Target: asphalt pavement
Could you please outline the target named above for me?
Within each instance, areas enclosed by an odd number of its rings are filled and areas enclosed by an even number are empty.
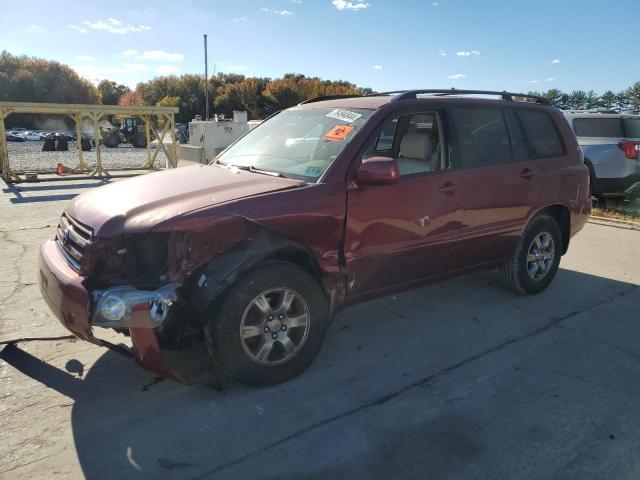
[[[300,377],[279,386],[255,390],[227,380],[222,391],[159,379],[120,354],[80,341],[66,339],[26,342],[0,348],[0,479],[64,478],[379,479],[501,479],[640,479],[640,231],[614,225],[588,224],[572,243],[552,286],[539,296],[521,297],[502,290],[494,272],[481,272],[455,280],[354,306],[337,314],[318,360]],[[38,291],[36,262],[39,244],[51,236],[66,201],[78,193],[101,183],[95,180],[8,186],[0,182],[0,252],[0,342],[27,337],[59,337],[67,334],[47,308]],[[112,340],[123,341],[124,337],[110,334]]]

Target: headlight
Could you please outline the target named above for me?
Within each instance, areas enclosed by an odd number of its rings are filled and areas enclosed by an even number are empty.
[[[177,299],[176,291],[180,284],[170,284],[153,291],[147,291],[139,290],[129,286],[116,287],[103,291],[94,292],[94,298],[96,305],[91,325],[103,327],[117,327],[121,328],[140,327],[154,328],[160,325],[166,318],[169,308]]]

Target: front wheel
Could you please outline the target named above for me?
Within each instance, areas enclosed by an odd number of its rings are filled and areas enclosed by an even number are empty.
[[[246,384],[254,386],[267,386],[287,381],[302,372],[315,359],[321,348],[329,318],[325,296],[317,281],[306,272],[294,265],[286,262],[268,262],[250,271],[229,289],[219,309],[210,311],[205,333],[209,351],[217,365],[230,376]]]
[[[536,294],[547,288],[555,276],[559,267],[560,259],[563,250],[562,237],[559,225],[554,218],[546,215],[538,215],[531,220],[511,255],[505,262],[500,270],[501,281],[508,289],[521,294]]]

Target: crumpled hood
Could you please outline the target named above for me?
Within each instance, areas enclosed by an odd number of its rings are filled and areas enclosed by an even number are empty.
[[[301,181],[243,171],[232,171],[218,166],[198,165],[148,174],[117,182],[86,192],[74,198],[67,209],[69,215],[93,229],[97,237],[108,237],[126,232],[130,233],[147,231],[162,222],[190,211],[260,194],[292,188],[305,184]]]

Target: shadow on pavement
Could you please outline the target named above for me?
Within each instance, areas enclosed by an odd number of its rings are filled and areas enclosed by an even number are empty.
[[[62,181],[58,184],[53,185],[49,184],[44,185],[38,184],[17,184],[9,183],[2,189],[3,193],[9,193],[15,196],[8,199],[14,204],[34,203],[56,201],[69,200],[78,195],[78,192],[57,194],[26,196],[22,193],[78,189],[84,189],[95,188],[109,183],[109,179],[103,179],[90,184],[84,183],[73,183]]]
[[[504,437],[491,439],[481,412],[452,407],[430,396],[464,398],[455,388],[433,387],[433,383],[476,361],[484,361],[521,340],[528,339],[579,313],[607,305],[638,286],[569,270],[561,270],[551,288],[535,297],[518,297],[499,289],[495,275],[486,272],[358,305],[340,312],[329,331],[324,348],[316,362],[297,379],[271,388],[253,389],[229,381],[225,393],[168,381],[159,382],[136,364],[108,350],[80,379],[49,365],[14,347],[6,347],[0,356],[19,371],[74,399],[71,422],[77,455],[86,478],[431,478],[446,478],[462,470],[473,471],[472,465],[492,441],[512,446],[512,472],[518,472],[518,463],[529,446],[509,443],[510,430],[521,421],[513,411],[504,417]],[[428,404],[393,410],[394,402],[413,394]],[[498,398],[515,385],[494,385],[493,396]],[[563,429],[544,434],[562,442]],[[76,372],[84,369],[73,362],[67,368]],[[491,369],[506,368],[499,361]],[[387,413],[376,417],[383,407]],[[318,437],[311,445],[307,439]],[[547,382],[544,376],[535,381]]]

